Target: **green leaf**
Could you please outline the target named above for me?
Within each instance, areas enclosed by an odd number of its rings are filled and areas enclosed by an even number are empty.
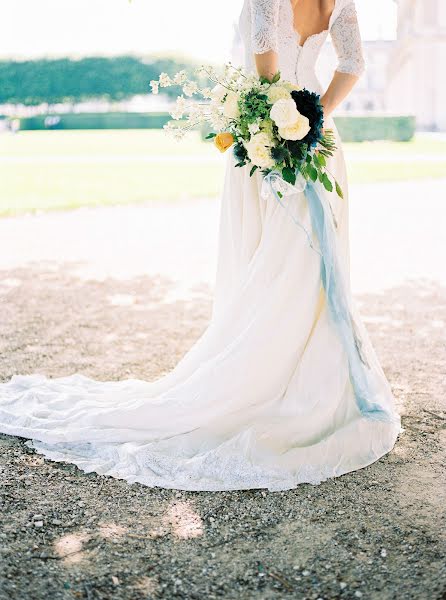
[[[257,169],[258,167],[259,166],[255,165],[251,168],[250,173],[250,177],[252,176]]]
[[[284,167],[282,171],[282,176],[284,180],[292,185],[294,185],[296,181],[296,174],[294,170],[289,167]]]
[[[342,190],[338,182],[335,179],[335,185],[336,191],[338,195],[342,200],[344,197]]]
[[[333,185],[326,173],[323,173],[321,179],[321,181],[327,191],[332,192],[333,190]]]
[[[324,155],[319,152],[314,155],[315,159],[317,162],[321,167],[325,167],[326,165],[326,160]]]
[[[275,75],[272,80],[272,83],[277,83],[280,79],[280,71],[278,71]]]
[[[314,182],[318,179],[318,172],[316,168],[313,165],[309,164],[307,168],[308,173],[311,180]]]
[[[207,139],[211,139],[215,137],[216,137],[217,134],[215,133],[210,133],[204,138]]]

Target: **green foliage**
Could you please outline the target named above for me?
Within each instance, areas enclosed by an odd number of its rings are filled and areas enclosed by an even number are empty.
[[[280,79],[281,76],[280,71],[278,71],[271,80],[264,76],[261,76],[259,77],[260,83],[264,84],[277,83]]]
[[[191,72],[195,65],[180,63],[171,59],[159,59],[151,61],[145,61],[139,58],[130,56],[119,56],[117,57],[89,57],[78,60],[68,59],[46,59],[22,61],[0,61],[0,103],[22,103],[28,105],[33,105],[45,102],[54,103],[68,101],[75,102],[95,98],[102,98],[112,100],[120,100],[136,95],[150,92],[149,81],[158,78],[163,71],[171,75],[182,69]],[[179,94],[179,88],[175,86],[170,88],[161,88],[160,92],[175,97]]]
[[[415,117],[411,116],[373,116],[361,117],[348,116],[344,117],[335,117],[335,121],[343,142],[355,142],[385,140],[402,141],[409,141],[414,137],[416,124]]]
[[[318,178],[318,170],[311,164],[309,164],[307,168],[307,171],[310,179],[315,183]]]
[[[341,199],[345,198],[344,197],[342,190],[338,182],[335,179],[335,184],[336,192]]]
[[[109,113],[71,113],[55,115],[51,113],[51,117],[59,117],[60,121],[52,126],[46,126],[46,115],[42,115],[20,119],[20,130],[33,130],[56,129],[68,130],[72,129],[77,130],[116,129],[158,129],[163,127],[171,118],[168,113],[133,113],[111,112]]]
[[[289,150],[283,145],[278,145],[280,146],[273,147],[271,150],[271,155],[275,162],[279,164],[284,162],[287,160],[289,160],[290,154]]]
[[[267,96],[256,91],[251,91],[243,98],[242,107],[244,120],[248,123],[253,123],[260,119],[266,119],[269,117],[270,105],[269,107]]]
[[[323,173],[321,176],[321,181],[327,191],[332,192],[333,190],[333,185],[330,179],[326,173]]]
[[[292,185],[294,185],[296,181],[296,170],[289,167],[284,167],[282,170],[282,176],[284,180]]]
[[[247,151],[243,144],[242,143],[238,143],[233,146],[233,151],[235,158],[239,161],[239,165],[242,166],[246,164],[247,156]]]

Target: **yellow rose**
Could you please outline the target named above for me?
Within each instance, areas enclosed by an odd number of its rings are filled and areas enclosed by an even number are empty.
[[[279,128],[278,131],[279,135],[284,139],[289,140],[300,140],[304,138],[309,132],[311,128],[310,127],[308,118],[303,115],[299,114],[299,116],[295,123],[291,125]]]
[[[228,132],[223,132],[216,135],[214,139],[214,143],[220,152],[224,152],[234,144],[234,138],[232,134]]]

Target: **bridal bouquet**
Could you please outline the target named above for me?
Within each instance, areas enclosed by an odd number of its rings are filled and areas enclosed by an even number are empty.
[[[282,80],[279,73],[270,81],[227,64],[221,76],[212,68],[202,67],[196,72],[214,83],[214,87],[200,87],[197,82],[190,80],[185,71],[181,71],[172,78],[163,72],[157,80],[150,82],[153,94],[159,93],[159,87],[181,86],[183,94],[178,97],[171,115],[173,119],[164,127],[177,139],[181,139],[185,133],[199,125],[207,124],[214,131],[206,137],[214,139],[215,146],[223,152],[232,147],[238,167],[251,165],[250,176],[258,169],[265,175],[275,172],[286,182],[294,186],[299,175],[308,181],[320,181],[330,193],[335,186],[337,194],[342,198],[342,189],[327,169],[327,157],[331,157],[336,149],[333,130],[323,129],[323,110],[318,95],[289,82]]]

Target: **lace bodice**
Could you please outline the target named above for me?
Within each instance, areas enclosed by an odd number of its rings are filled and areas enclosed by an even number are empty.
[[[307,38],[304,44],[300,44],[299,34],[295,30],[293,24],[293,12],[291,0],[245,0],[239,23],[241,36],[244,44],[245,56],[245,67],[250,70],[254,70],[254,54],[261,54],[273,49],[279,56],[279,67],[283,78],[297,83],[319,93],[323,93],[315,73],[315,66],[321,48],[330,32],[338,58],[337,71],[360,76],[364,69],[361,41],[354,0],[337,0],[327,29]]]

